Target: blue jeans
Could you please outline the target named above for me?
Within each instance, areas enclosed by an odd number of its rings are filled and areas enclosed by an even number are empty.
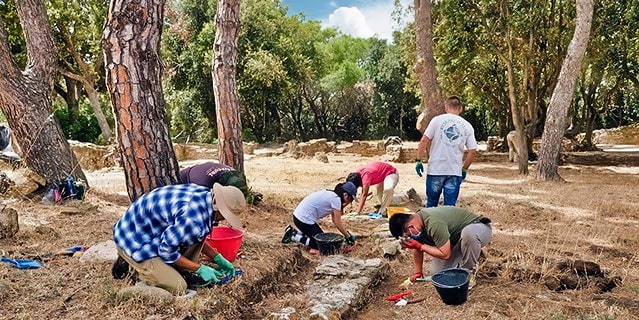
[[[426,207],[438,207],[439,198],[443,190],[444,200],[444,206],[455,206],[459,194],[462,177],[458,176],[440,175],[427,175],[426,180],[426,194],[427,198]]]

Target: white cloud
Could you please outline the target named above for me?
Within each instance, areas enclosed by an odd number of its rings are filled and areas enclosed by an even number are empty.
[[[330,1],[329,4],[330,7],[337,8],[338,6],[336,2],[337,1]]]
[[[391,15],[394,9],[394,0],[383,0],[368,6],[352,7],[340,7],[336,9],[329,15],[328,19],[322,21],[322,27],[331,27],[339,29],[344,33],[356,37],[368,38],[373,36],[390,41],[392,41],[392,35],[393,29],[396,29],[396,23],[392,20]],[[405,8],[413,1],[407,0],[400,1]]]
[[[340,7],[328,16],[328,21],[324,26],[333,27],[339,29],[344,33],[357,37],[367,38],[373,36],[374,32],[368,25],[365,17],[359,9],[355,7]]]

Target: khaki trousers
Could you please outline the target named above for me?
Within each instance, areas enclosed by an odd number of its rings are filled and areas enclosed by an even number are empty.
[[[136,271],[140,280],[144,281],[147,285],[161,288],[166,290],[175,295],[181,295],[185,294],[187,287],[186,281],[176,270],[173,266],[166,264],[161,258],[156,257],[137,263],[119,247],[117,247],[118,254]],[[201,250],[203,246],[203,242],[189,247],[185,250],[182,256],[194,262],[198,263]]]

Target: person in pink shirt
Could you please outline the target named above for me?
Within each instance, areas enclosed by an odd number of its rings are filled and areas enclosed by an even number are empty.
[[[346,180],[356,184],[354,185],[363,189],[357,207],[356,213],[360,214],[364,207],[371,186],[376,185],[377,187],[376,193],[380,206],[376,213],[380,218],[393,199],[394,190],[398,183],[399,177],[397,169],[392,165],[382,162],[371,162],[360,167],[353,172],[349,174]]]

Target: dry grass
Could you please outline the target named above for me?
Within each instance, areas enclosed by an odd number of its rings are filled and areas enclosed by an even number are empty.
[[[488,216],[493,220],[494,238],[485,254],[477,285],[470,293],[468,303],[457,307],[445,306],[431,284],[414,284],[409,289],[418,297],[425,297],[425,301],[402,308],[396,307],[382,298],[403,291],[399,286],[412,272],[412,256],[406,251],[390,263],[390,273],[370,294],[368,304],[351,316],[357,319],[635,319],[639,316],[639,235],[638,168],[628,168],[622,173],[595,167],[565,167],[560,172],[566,183],[545,183],[518,176],[514,163],[475,163],[463,185],[459,204]],[[310,159],[298,160],[287,158],[254,158],[245,163],[253,189],[264,194],[263,204],[252,208],[244,219],[247,232],[242,249],[242,257],[234,263],[246,271],[240,280],[218,288],[200,290],[192,300],[177,300],[170,305],[150,304],[135,300],[119,301],[115,293],[127,283],[110,279],[110,262],[82,264],[77,257],[54,257],[51,253],[74,245],[92,245],[112,238],[111,229],[128,204],[121,171],[116,169],[87,173],[93,188],[84,203],[74,204],[82,209],[83,214],[65,215],[61,207],[43,207],[37,200],[17,199],[11,205],[20,212],[20,231],[14,238],[0,240],[0,251],[4,256],[43,260],[44,269],[21,270],[0,263],[0,281],[10,284],[11,293],[0,295],[0,319],[260,319],[287,306],[303,309],[306,305],[302,292],[320,258],[312,256],[298,247],[279,244],[284,227],[292,222],[292,210],[306,194],[324,188],[331,188],[352,169],[374,159],[351,156],[329,155],[329,164]],[[565,259],[594,261],[599,264],[607,276],[619,276],[623,283],[609,292],[602,292],[589,286],[579,290],[549,291],[544,284],[543,277],[559,274],[554,263]],[[397,164],[400,176],[397,193],[413,187],[423,196],[425,181],[414,174],[413,164]],[[372,237],[362,237],[352,256],[367,258],[380,257],[381,251]],[[347,222],[348,229],[359,235],[367,235],[380,226],[381,221]],[[328,218],[321,225],[327,231],[336,231]],[[366,205],[372,211],[373,201]]]

